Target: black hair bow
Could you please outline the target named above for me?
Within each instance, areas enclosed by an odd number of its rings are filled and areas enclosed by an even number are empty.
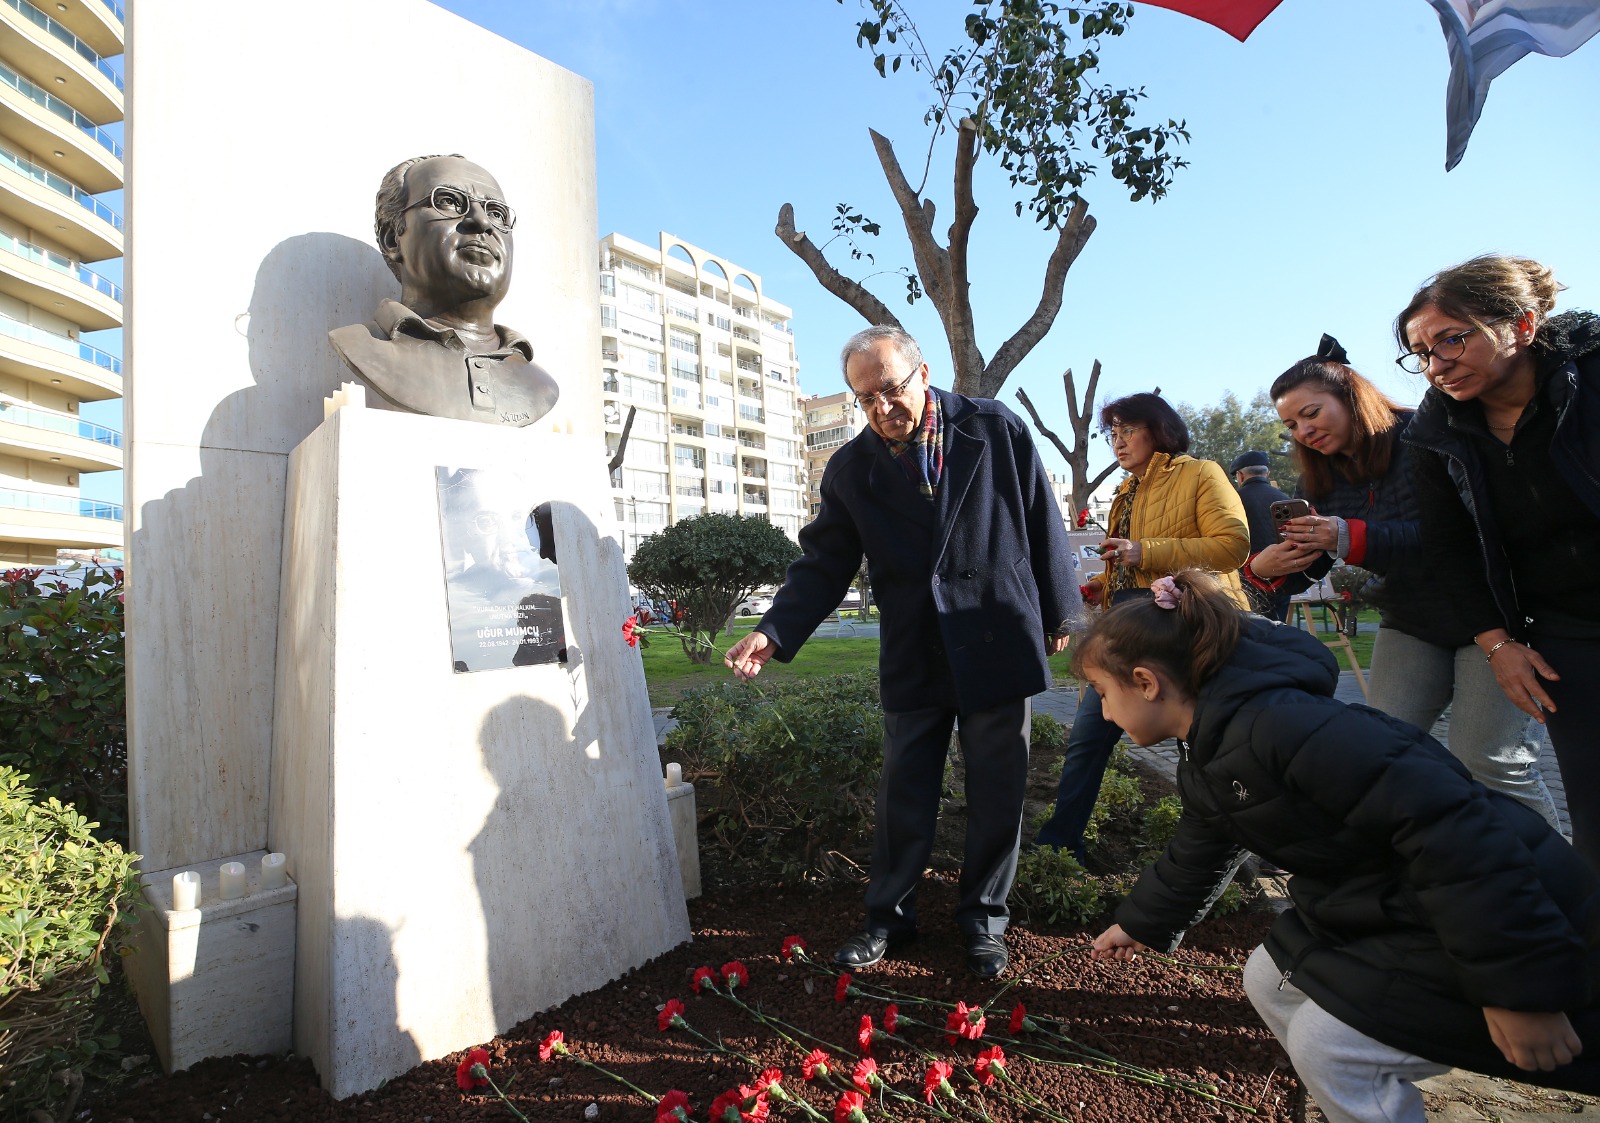
[[[1315,357],[1318,362],[1331,362],[1348,365],[1348,355],[1340,343],[1333,336],[1323,333]]]

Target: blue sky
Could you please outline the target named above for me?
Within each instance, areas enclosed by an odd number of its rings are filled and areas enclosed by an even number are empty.
[[[1138,4],[1127,35],[1103,44],[1104,79],[1146,87],[1148,114],[1184,118],[1194,138],[1171,194],[1159,203],[1129,204],[1108,175],[1085,190],[1099,227],[1069,276],[1057,326],[1005,386],[1003,401],[1025,386],[1051,422],[1066,425],[1060,371],[1104,362],[1103,392],[1112,395],[1160,386],[1168,397],[1203,404],[1231,389],[1247,398],[1331,332],[1345,344],[1354,364],[1403,401],[1415,402],[1422,383],[1394,368],[1390,320],[1430,272],[1486,250],[1513,252],[1545,260],[1569,286],[1566,307],[1600,307],[1599,152],[1592,117],[1600,101],[1600,40],[1561,60],[1529,56],[1496,81],[1462,165],[1444,173],[1446,52],[1437,18],[1425,0],[1285,0],[1245,44],[1175,12]],[[769,293],[792,306],[803,389],[814,394],[837,390],[836,349],[863,321],[822,288],[771,232],[781,203],[795,204],[798,225],[822,241],[836,202],[848,202],[882,223],[878,268],[911,263],[866,132],[870,125],[894,140],[905,164],[921,164],[926,85],[909,71],[881,80],[853,39],[859,0],[562,0],[445,0],[444,7],[590,79],[595,85],[600,227],[651,243],[663,228],[762,274]],[[1033,307],[1052,236],[1012,212],[1013,196],[1001,177],[980,175],[972,282],[981,349],[990,356]],[[877,288],[925,343],[937,384],[949,385],[948,350],[931,306],[905,307],[897,278],[879,277]],[[909,0],[931,46],[952,44],[968,6],[963,0]],[[949,148],[941,144],[932,163],[937,200],[948,215]]]

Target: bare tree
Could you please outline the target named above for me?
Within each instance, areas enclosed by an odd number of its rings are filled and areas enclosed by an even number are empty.
[[[1073,516],[1087,506],[1090,495],[1118,466],[1115,459],[1091,478],[1089,471],[1089,451],[1095,445],[1091,435],[1094,421],[1093,403],[1101,371],[1100,361],[1096,359],[1080,406],[1076,396],[1071,368],[1063,374],[1063,379],[1073,442],[1070,447],[1042,421],[1038,411],[1022,388],[1017,390],[1017,397],[1040,433],[1052,443],[1067,462],[1071,471],[1073,496]]]
[[[901,0],[860,0],[873,16],[857,23],[857,42],[870,48],[877,71],[885,76],[906,64],[929,79],[935,98],[923,121],[931,130],[920,181],[913,186],[887,137],[872,129],[868,133],[910,242],[916,271],[904,270],[910,303],[925,292],[940,316],[950,349],[955,391],[982,397],[997,397],[1007,378],[1051,329],[1061,309],[1066,276],[1095,229],[1095,221],[1078,191],[1097,168],[1082,152],[1085,139],[1134,199],[1160,199],[1183,162],[1168,146],[1189,138],[1182,122],[1134,128],[1130,119],[1143,90],[1094,86],[1087,80],[1098,65],[1102,37],[1122,35],[1132,11],[1131,4],[1101,0],[1066,8],[1046,0],[1013,0],[966,15],[963,25],[966,42],[934,58]],[[973,191],[974,171],[984,155],[998,160],[1014,186],[1033,190],[1032,198],[1014,200],[1018,216],[1026,209],[1056,238],[1032,311],[988,360],[980,349],[971,300],[969,266],[972,233],[979,210]],[[875,325],[900,323],[884,301],[830,263],[824,251],[837,237],[846,239],[853,260],[872,259],[855,241],[856,234],[876,235],[877,224],[841,205],[833,225],[835,237],[819,247],[796,224],[793,205],[782,205],[774,232],[811,270],[823,286]],[[953,214],[941,245],[936,227],[936,205],[927,190],[936,143],[952,121],[955,127],[952,179]],[[1077,400],[1067,372],[1069,403]]]

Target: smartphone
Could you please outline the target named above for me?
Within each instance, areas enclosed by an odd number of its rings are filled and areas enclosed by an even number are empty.
[[[1274,529],[1281,532],[1285,524],[1292,519],[1308,516],[1313,513],[1309,503],[1304,498],[1275,502],[1271,504],[1269,510]]]

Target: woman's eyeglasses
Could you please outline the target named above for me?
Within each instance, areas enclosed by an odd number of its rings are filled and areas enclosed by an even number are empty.
[[[1442,338],[1431,347],[1423,350],[1410,352],[1397,358],[1395,363],[1408,373],[1421,374],[1428,369],[1433,361],[1454,361],[1464,353],[1467,338],[1475,332],[1492,325],[1515,317],[1503,316],[1467,330]]]

